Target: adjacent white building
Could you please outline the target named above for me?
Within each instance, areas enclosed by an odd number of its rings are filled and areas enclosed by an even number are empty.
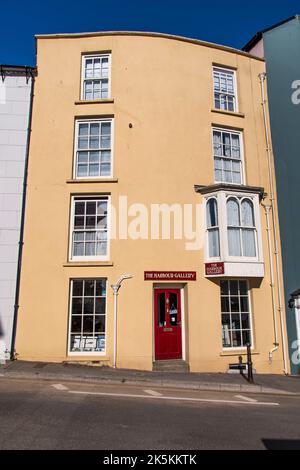
[[[14,321],[18,307],[18,285],[20,258],[22,254],[22,232],[24,203],[26,194],[27,152],[30,134],[30,121],[33,81],[36,72],[35,68],[29,67],[0,65],[0,323],[0,334],[0,359],[9,358],[12,348]]]

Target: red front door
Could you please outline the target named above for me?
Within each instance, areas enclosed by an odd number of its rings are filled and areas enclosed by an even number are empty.
[[[154,289],[154,316],[155,326],[154,330],[155,334],[155,360],[178,359],[182,359],[182,344],[181,321],[181,312],[180,289]]]

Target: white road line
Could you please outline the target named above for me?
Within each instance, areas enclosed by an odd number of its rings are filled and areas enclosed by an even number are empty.
[[[191,398],[185,397],[163,396],[155,396],[132,394],[110,393],[100,392],[76,391],[69,391],[69,393],[76,394],[90,395],[97,396],[107,396],[129,398],[156,399],[159,400],[173,400],[177,401],[198,402],[203,402],[221,404],[232,404],[251,405],[274,406],[279,406],[279,403],[267,402],[251,402],[232,400],[209,399]]]
[[[258,400],[251,398],[241,395],[235,395],[235,397],[246,401],[248,402],[252,402],[254,403],[258,401]]]
[[[158,396],[163,396],[161,395],[163,394],[156,391],[148,389],[149,390],[145,390],[143,391],[153,396],[160,397]]]
[[[61,384],[52,384],[51,386],[58,390],[67,390],[69,389],[65,386]]]

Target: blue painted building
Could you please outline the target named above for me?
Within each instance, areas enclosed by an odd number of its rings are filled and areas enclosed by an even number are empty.
[[[244,46],[243,50],[266,59],[268,99],[269,103],[271,132],[275,165],[281,241],[282,249],[286,317],[292,374],[300,374],[300,229],[300,16],[296,15],[258,33]]]

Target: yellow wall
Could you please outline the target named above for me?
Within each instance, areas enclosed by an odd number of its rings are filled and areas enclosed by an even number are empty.
[[[268,173],[258,76],[265,68],[264,62],[236,52],[159,36],[110,34],[87,37],[38,38],[38,76],[36,80],[30,153],[24,251],[16,350],[19,359],[49,361],[80,360],[102,360],[112,364],[113,340],[113,299],[111,285],[123,273],[130,272],[135,276],[121,287],[119,299],[118,367],[152,369],[153,349],[153,316],[152,282],[144,281],[144,270],[197,271],[197,281],[186,283],[186,346],[191,371],[226,371],[229,362],[236,362],[239,353],[222,352],[219,282],[204,278],[204,251],[185,251],[184,240],[111,240],[111,266],[103,264],[67,266],[71,194],[109,193],[115,206],[120,195],[128,195],[128,203],[200,203],[204,197],[194,191],[194,184],[208,185],[214,182],[211,131],[212,124],[231,126],[244,131],[244,151],[247,185],[263,186],[269,193]],[[103,357],[93,356],[67,357],[69,288],[70,278],[108,277],[107,326],[107,355]],[[113,175],[118,182],[67,183],[72,177],[75,117],[97,117],[114,115],[114,162]],[[268,352],[273,346],[273,325],[265,218],[261,208],[262,237],[266,274],[261,283],[256,280],[250,281],[255,345],[254,366],[258,372],[281,373],[283,369],[281,346],[274,356],[272,364],[268,364]],[[81,56],[84,52],[98,52],[112,50],[111,94],[114,101],[94,104],[74,104],[79,100]],[[244,116],[213,112],[212,62],[237,68],[239,109]]]

